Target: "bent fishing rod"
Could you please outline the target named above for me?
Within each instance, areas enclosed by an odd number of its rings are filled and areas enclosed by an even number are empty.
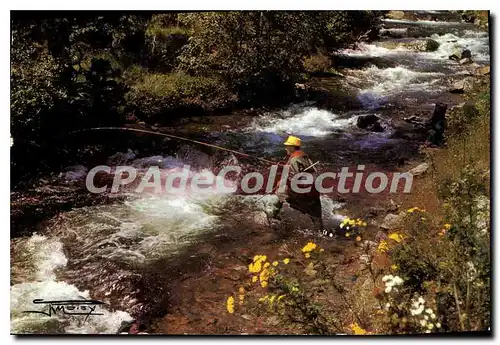
[[[280,163],[269,160],[253,155],[230,149],[216,145],[196,140],[185,138],[180,136],[147,130],[131,128],[119,127],[97,127],[95,128],[83,129],[71,132],[68,134],[73,134],[81,132],[97,131],[112,130],[117,130],[134,132],[143,133],[162,136],[185,141],[202,145],[233,153],[247,158],[251,158],[274,165],[278,164]]]

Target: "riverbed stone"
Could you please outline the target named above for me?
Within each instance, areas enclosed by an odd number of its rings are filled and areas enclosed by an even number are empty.
[[[364,115],[358,116],[357,121],[357,126],[360,128],[375,132],[382,132],[385,130],[384,129],[380,122],[381,119],[378,116],[371,114],[367,115]]]
[[[466,78],[458,81],[453,84],[449,91],[449,92],[454,93],[463,93],[472,89],[473,87],[474,80],[471,76]]]
[[[475,73],[479,75],[489,75],[490,73],[490,65],[486,65],[488,66],[479,67],[481,68],[476,69],[476,71]]]
[[[464,59],[467,58],[471,59],[472,57],[471,51],[468,49],[466,49],[461,52],[461,53],[460,59]]]
[[[398,215],[394,214],[389,214],[384,218],[383,223],[379,227],[385,230],[392,230],[396,229],[401,226],[404,218],[404,212],[399,213]]]
[[[463,65],[466,64],[471,64],[473,62],[471,58],[464,58],[459,60],[459,64]]]
[[[429,165],[427,163],[423,163],[408,171],[408,173],[412,174],[414,176],[418,176],[423,174],[429,169]]]

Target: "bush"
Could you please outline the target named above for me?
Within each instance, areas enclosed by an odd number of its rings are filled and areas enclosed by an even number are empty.
[[[326,72],[331,66],[331,60],[326,56],[320,53],[319,54],[313,55],[308,57],[304,59],[304,67],[307,72],[312,73]]]
[[[178,110],[183,111],[190,110],[201,110],[210,111],[219,108],[230,107],[236,100],[234,95],[223,81],[216,77],[191,76],[183,73],[157,74],[146,74],[141,80],[136,83],[126,95],[127,104],[135,113],[140,118],[148,119],[157,114],[162,114]]]

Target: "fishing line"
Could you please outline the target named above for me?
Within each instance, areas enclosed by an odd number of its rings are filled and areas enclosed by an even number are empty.
[[[262,158],[257,156],[244,153],[239,151],[233,150],[216,145],[204,142],[186,138],[170,134],[163,133],[146,130],[140,129],[129,128],[117,127],[95,127],[97,128],[83,129],[71,132],[68,134],[74,134],[74,133],[91,131],[104,130],[118,130],[136,132],[157,135],[176,139],[194,143],[211,147],[229,152],[238,155],[248,158],[252,158],[261,161],[274,165],[279,164],[278,162],[273,161]]]

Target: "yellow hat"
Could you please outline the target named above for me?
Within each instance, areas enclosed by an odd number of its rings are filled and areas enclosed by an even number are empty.
[[[284,145],[289,146],[301,146],[301,139],[297,137],[293,136],[289,136],[287,140],[284,144]]]

